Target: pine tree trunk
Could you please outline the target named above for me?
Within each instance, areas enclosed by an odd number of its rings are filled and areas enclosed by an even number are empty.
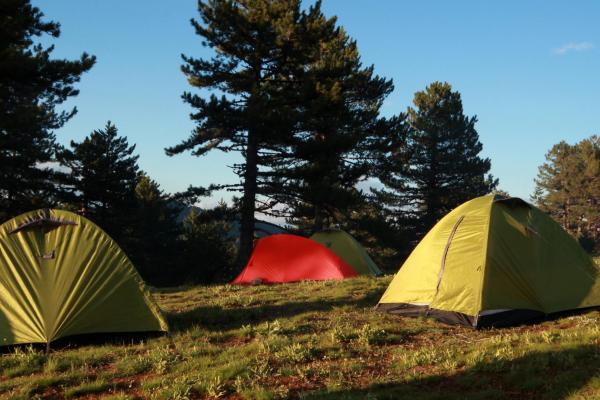
[[[254,216],[255,212],[255,203],[257,187],[257,179],[258,169],[257,165],[258,151],[256,136],[255,132],[249,131],[248,136],[248,142],[246,152],[246,168],[244,174],[244,181],[243,194],[241,208],[240,239],[238,255],[236,264],[241,268],[246,264],[253,249],[254,228],[255,222]]]

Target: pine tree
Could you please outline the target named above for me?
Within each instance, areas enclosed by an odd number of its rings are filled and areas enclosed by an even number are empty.
[[[179,238],[182,230],[177,222],[177,217],[181,210],[169,195],[162,190],[157,182],[152,179],[144,172],[139,172],[135,189],[136,206],[134,215],[130,216],[131,224],[131,235],[128,241],[130,250],[129,255],[144,279],[152,284],[161,285],[173,283],[174,277],[178,276],[181,262],[180,253],[181,245]]]
[[[578,238],[587,250],[591,251],[599,246],[600,208],[600,138],[593,136],[573,145],[567,143],[563,141],[553,146],[546,155],[546,162],[540,166],[536,181],[535,193],[532,198],[540,208],[547,212],[561,224],[563,228]]]
[[[403,221],[414,229],[417,239],[425,234],[441,217],[460,204],[472,198],[489,193],[497,186],[498,181],[489,174],[491,163],[489,159],[480,157],[482,147],[475,126],[477,118],[464,115],[460,93],[453,91],[448,83],[434,82],[427,87],[425,91],[417,92],[414,98],[414,108],[409,107],[406,116],[405,136],[390,139],[387,152],[379,166],[379,176],[386,189],[376,191],[376,196]]]
[[[300,0],[241,0],[221,1],[198,1],[201,21],[191,20],[197,34],[203,38],[203,45],[216,50],[211,59],[199,59],[183,56],[184,64],[182,69],[192,87],[214,91],[209,99],[190,93],[184,93],[183,99],[195,109],[192,118],[197,124],[189,139],[166,150],[169,156],[190,150],[193,155],[200,156],[214,149],[239,152],[243,157],[243,162],[234,166],[234,171],[240,178],[240,184],[227,187],[242,192],[241,206],[240,250],[238,254],[238,264],[243,264],[252,250],[254,223],[257,196],[263,192],[262,183],[265,179],[265,171],[274,161],[274,155],[288,144],[297,120],[297,110],[303,102],[300,96],[301,77],[308,56],[315,52],[308,51],[317,45],[320,33],[329,22],[323,19],[318,2],[307,11],[300,11]]]
[[[360,203],[364,196],[356,187],[358,182],[367,178],[371,165],[369,154],[374,138],[384,134],[392,127],[379,117],[379,111],[385,98],[393,89],[392,81],[374,75],[374,66],[363,67],[356,42],[350,38],[342,28],[330,23],[321,36],[320,42],[305,69],[303,92],[304,101],[301,107],[299,123],[287,156],[282,156],[273,173],[272,199],[291,207],[292,214],[288,222],[312,232],[319,231],[326,226],[343,222],[335,216],[347,216],[352,207]]]
[[[131,236],[131,221],[135,214],[136,204],[136,192],[138,168],[137,162],[138,156],[133,154],[135,150],[135,145],[130,146],[126,137],[119,137],[117,127],[109,121],[103,129],[95,130],[81,142],[72,141],[69,149],[65,149],[61,152],[59,157],[63,165],[70,170],[65,182],[63,197],[64,201],[78,206],[84,214],[105,230],[119,243],[126,247]]]
[[[55,172],[51,167],[56,147],[53,130],[60,128],[76,113],[76,109],[65,111],[56,111],[57,107],[69,98],[79,94],[73,85],[79,81],[81,75],[93,66],[95,59],[84,53],[79,60],[50,59],[54,46],[45,47],[35,43],[35,39],[46,35],[56,38],[60,35],[59,23],[43,20],[43,12],[31,5],[29,0],[3,0],[0,5],[0,222],[30,209],[47,206],[54,193],[53,179]]]
[[[181,264],[183,269],[180,277],[188,283],[229,282],[234,278],[236,273],[232,262],[235,251],[235,240],[230,234],[232,225],[235,219],[235,210],[229,208],[225,202],[220,202],[216,207],[198,212],[193,211],[183,220],[182,235]]]

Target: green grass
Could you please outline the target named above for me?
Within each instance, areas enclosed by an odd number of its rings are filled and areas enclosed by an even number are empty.
[[[23,347],[0,356],[0,398],[93,399],[276,399],[280,398],[317,399],[589,399],[600,398],[600,314],[595,311],[529,326],[481,331],[438,323],[430,319],[398,317],[374,311],[373,307],[389,283],[390,277],[360,278],[339,282],[311,282],[283,285],[242,287],[232,286],[191,287],[158,291],[155,297],[168,316],[172,330],[171,337],[151,338],[135,343],[90,345],[54,350],[49,354],[31,347]]]

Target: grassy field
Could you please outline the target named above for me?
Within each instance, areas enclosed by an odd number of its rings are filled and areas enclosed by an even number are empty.
[[[339,282],[319,282],[253,287],[211,286],[157,291],[155,297],[168,315],[172,331],[171,336],[148,339],[143,342],[83,346],[54,350],[49,354],[30,348],[20,348],[0,356],[0,398],[159,399],[267,399],[288,398],[311,399],[504,399],[583,399],[600,398],[600,314],[596,311],[531,326],[481,331],[444,325],[428,319],[399,317],[379,313],[372,309],[389,282],[391,277],[360,278]]]

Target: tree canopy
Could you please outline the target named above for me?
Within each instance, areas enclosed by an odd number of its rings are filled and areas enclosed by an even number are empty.
[[[58,38],[60,34],[60,24],[44,20],[42,12],[31,5],[29,0],[7,0],[0,3],[0,166],[0,222],[28,210],[51,204],[55,194],[54,177],[56,172],[52,165],[57,147],[53,131],[64,125],[77,112],[76,108],[60,111],[56,108],[69,98],[78,95],[75,85],[83,73],[90,70],[95,62],[95,58],[84,53],[78,60],[55,59],[50,58],[55,46],[45,47],[35,41],[43,36]]]
[[[118,241],[128,241],[127,229],[130,225],[136,206],[136,188],[138,184],[138,172],[139,168],[137,163],[139,156],[134,154],[135,145],[130,146],[126,137],[119,136],[117,127],[109,121],[103,129],[95,130],[81,142],[72,141],[69,149],[62,150],[59,157],[60,161],[69,171],[63,186],[63,201],[74,205],[79,208],[81,212],[99,225]]]
[[[368,178],[371,171],[373,145],[381,136],[389,135],[394,127],[379,115],[383,102],[393,89],[392,81],[378,76],[374,72],[374,66],[363,67],[356,42],[339,26],[332,24],[322,37],[303,75],[304,82],[298,123],[291,144],[278,163],[274,165],[272,187],[269,196],[276,203],[285,205],[284,211],[275,214],[290,217],[289,222],[312,232],[316,232],[346,219],[351,209],[361,203],[363,195],[356,187],[357,183]]]
[[[413,102],[414,106],[407,109],[404,122],[401,117],[397,122],[403,126],[400,136],[389,138],[388,147],[381,155],[379,167],[379,178],[387,189],[376,190],[376,195],[406,221],[412,221],[417,237],[421,237],[444,215],[460,204],[472,198],[489,193],[497,186],[498,181],[489,174],[491,163],[489,159],[480,157],[482,146],[475,126],[477,117],[469,117],[464,114],[460,92],[454,91],[449,83],[433,82],[424,90],[416,93]]]
[[[314,58],[324,36],[333,31],[334,20],[324,18],[318,1],[307,10],[301,10],[301,0],[236,0],[232,1],[199,1],[200,21],[192,20],[196,33],[202,37],[202,44],[215,50],[211,59],[199,59],[183,56],[184,64],[182,69],[192,87],[212,90],[209,99],[186,91],[182,98],[195,109],[191,117],[196,123],[196,127],[188,139],[166,150],[169,156],[190,150],[194,155],[200,156],[214,149],[240,152],[244,161],[232,167],[241,180],[239,184],[225,186],[243,192],[240,204],[241,220],[239,262],[243,264],[251,252],[257,196],[269,192],[264,183],[272,178],[270,169],[288,149],[298,128],[299,114],[306,98],[305,81],[306,70]]]
[[[590,251],[596,249],[598,245],[600,221],[600,138],[594,135],[575,144],[571,145],[563,141],[553,146],[546,154],[546,161],[539,167],[533,199],[539,207],[551,215],[569,232],[580,239],[581,243]]]

